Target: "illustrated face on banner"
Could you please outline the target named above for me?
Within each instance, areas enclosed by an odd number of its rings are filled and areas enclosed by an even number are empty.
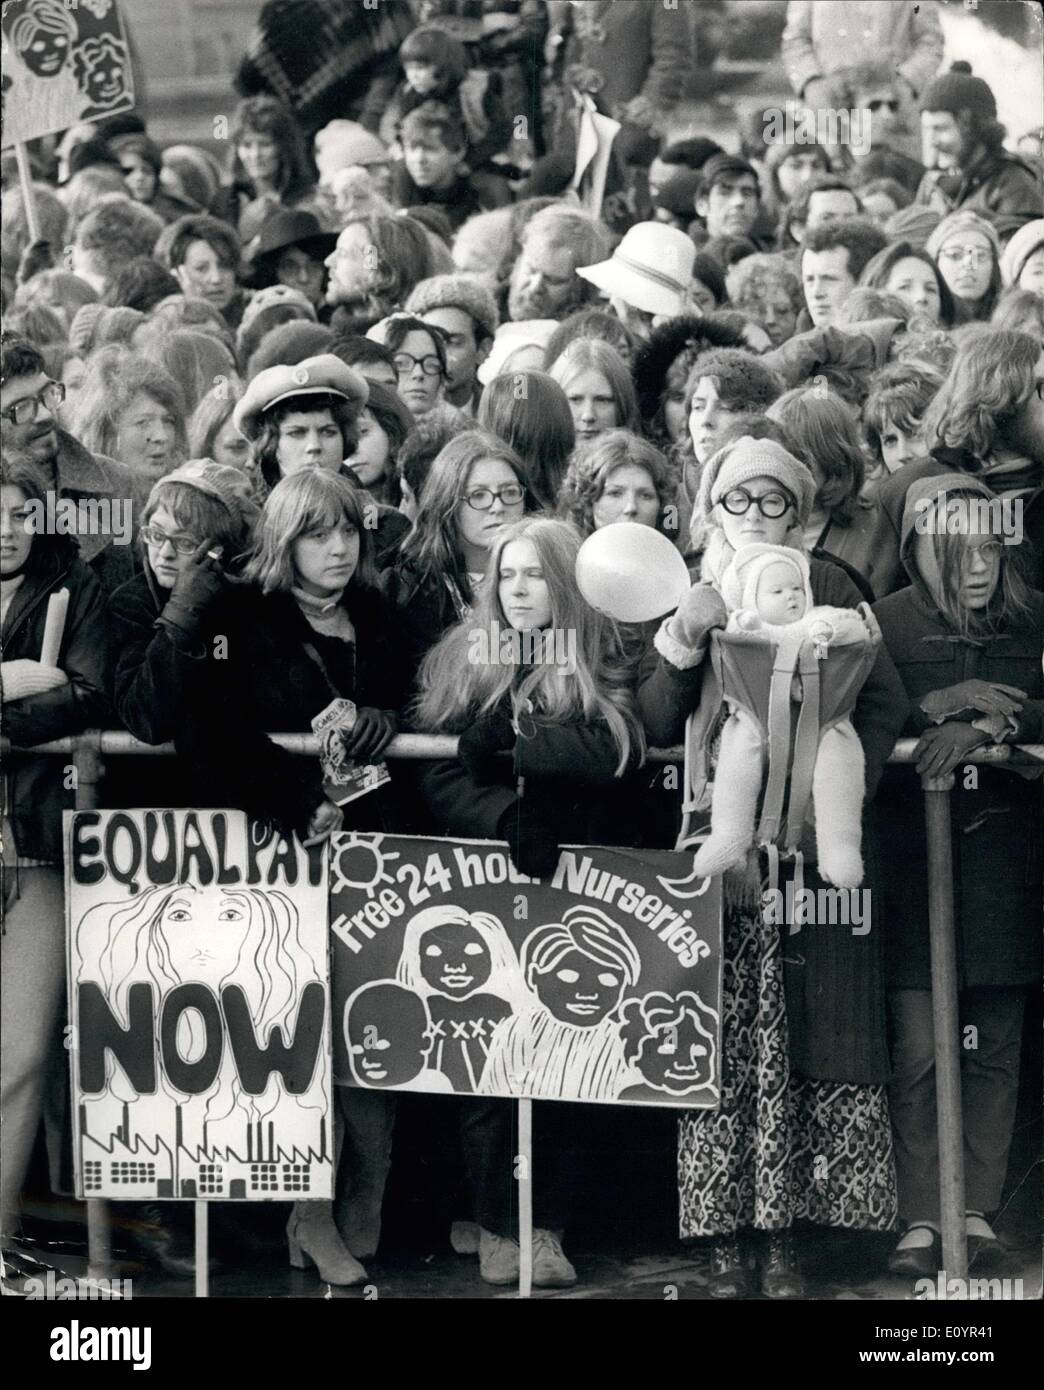
[[[166,948],[169,960],[180,981],[203,982],[216,990],[223,980],[236,969],[249,926],[249,910],[239,895],[228,895],[219,890],[200,890],[193,892],[176,892],[165,905],[156,924],[156,931]]]
[[[487,946],[476,929],[467,923],[448,923],[431,928],[422,938],[420,944],[420,963],[422,976],[432,990],[450,997],[464,998],[485,985],[491,976],[492,964]]]
[[[685,1008],[679,1022],[669,1025],[660,1025],[646,1039],[635,1062],[647,1083],[656,1089],[679,1095],[710,1083],[713,1077],[713,1038],[693,1011]]]
[[[391,982],[379,982],[359,989],[348,1003],[345,1020],[345,1032],[352,1071],[358,1081],[369,1086],[391,1087],[405,1084],[416,1078],[423,1069],[429,1022],[423,1003],[412,991]]]
[[[74,56],[74,64],[77,80],[84,93],[95,106],[104,108],[113,104],[122,94],[126,86],[127,51],[122,42],[106,35],[101,38],[87,40]]]
[[[65,64],[77,35],[76,21],[58,0],[38,0],[37,4],[29,5],[13,26],[12,39],[23,62],[35,76],[43,78],[55,76]]]
[[[533,970],[532,983],[541,1002],[558,1020],[580,1027],[592,1027],[608,1016],[619,1004],[625,982],[622,970],[595,961],[575,948],[564,955],[548,971]]]

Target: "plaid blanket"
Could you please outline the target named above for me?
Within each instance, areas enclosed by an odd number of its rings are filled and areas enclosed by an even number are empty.
[[[236,88],[243,97],[268,92],[288,104],[306,129],[312,132],[333,118],[355,117],[374,130],[382,108],[394,88],[398,70],[397,49],[416,25],[407,3],[381,4],[371,10],[360,0],[267,0],[236,76]]]

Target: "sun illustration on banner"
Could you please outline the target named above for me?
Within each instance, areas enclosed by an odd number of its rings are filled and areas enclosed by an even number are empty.
[[[399,851],[382,851],[383,834],[362,834],[352,832],[339,837],[336,849],[331,844],[331,891],[336,892],[347,890],[364,890],[370,899],[374,897],[378,884],[394,884],[394,880],[384,866],[399,857]]]

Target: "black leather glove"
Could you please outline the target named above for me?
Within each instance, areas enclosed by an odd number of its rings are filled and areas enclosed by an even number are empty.
[[[497,825],[498,837],[507,841],[511,860],[518,871],[534,878],[548,878],[554,873],[559,857],[559,847],[556,833],[540,810],[535,797],[520,797],[502,813]]]
[[[178,576],[169,598],[158,620],[165,625],[177,628],[190,637],[195,637],[206,609],[224,586],[224,576],[220,563],[209,553],[215,549],[212,541],[204,541],[191,556],[188,563]]]
[[[516,741],[516,733],[504,707],[498,707],[475,721],[460,737],[458,743],[458,757],[475,781],[481,784],[489,784],[500,780],[498,773],[502,773],[507,767],[506,761],[496,755],[513,749]]]

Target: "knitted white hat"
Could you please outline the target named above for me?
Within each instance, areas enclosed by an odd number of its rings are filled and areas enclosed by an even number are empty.
[[[739,608],[756,609],[758,583],[765,569],[773,563],[788,563],[800,575],[805,593],[806,611],[813,603],[810,581],[810,571],[807,559],[800,551],[788,547],[763,543],[752,543],[739,549],[723,575],[721,583],[721,594],[730,611]]]

